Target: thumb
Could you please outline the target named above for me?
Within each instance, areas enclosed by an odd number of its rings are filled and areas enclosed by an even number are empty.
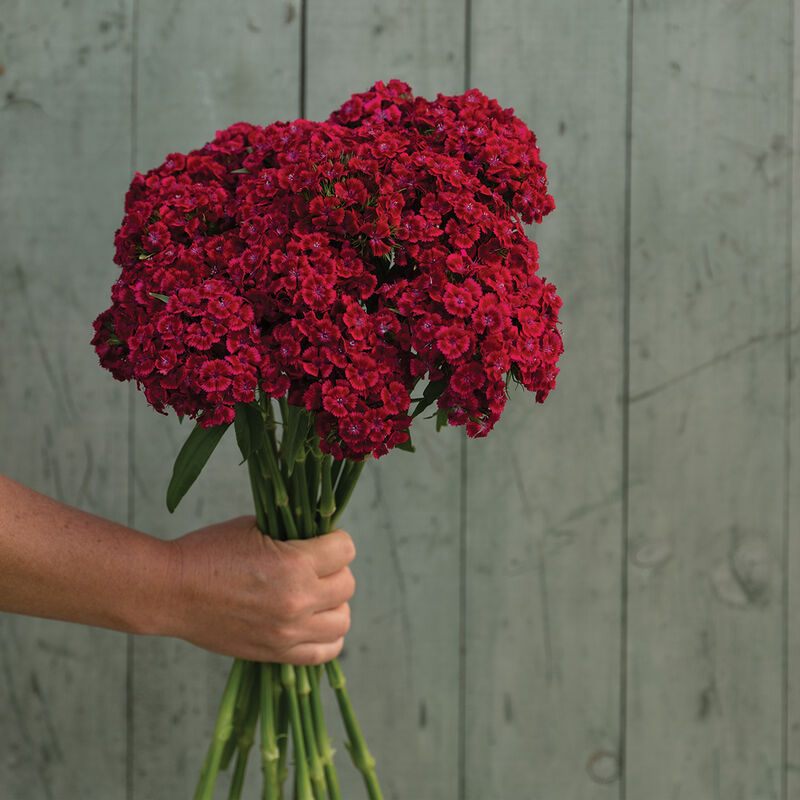
[[[314,538],[303,540],[292,540],[284,543],[296,548],[310,559],[314,570],[318,577],[322,577],[336,573],[352,562],[356,554],[355,546],[351,537],[346,531],[339,529]]]

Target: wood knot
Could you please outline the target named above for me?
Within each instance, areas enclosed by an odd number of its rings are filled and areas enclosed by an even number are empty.
[[[604,784],[609,784],[614,782],[618,777],[619,771],[617,754],[604,750],[597,750],[590,758],[587,763],[586,769],[591,779],[597,783]]]
[[[727,559],[717,564],[712,570],[710,576],[712,585],[719,599],[731,606],[739,608],[750,606],[765,606],[769,603],[773,569],[771,556],[766,542],[757,538],[748,538],[738,544]]]
[[[644,541],[635,548],[632,555],[632,563],[636,566],[646,569],[653,569],[665,563],[670,560],[673,554],[673,550],[671,544],[667,541],[663,539],[654,539]]]

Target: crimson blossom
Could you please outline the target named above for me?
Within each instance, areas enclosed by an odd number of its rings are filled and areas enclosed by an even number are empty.
[[[470,437],[487,435],[505,407],[508,381],[519,383],[543,401],[555,383],[562,346],[556,288],[537,275],[537,249],[522,225],[539,221],[554,208],[534,135],[512,112],[475,90],[430,101],[413,95],[408,84],[391,80],[353,96],[325,122],[298,121],[261,127],[240,122],[218,133],[214,141],[186,155],[172,153],[159,168],[135,176],[125,200],[125,216],[116,237],[115,261],[123,270],[112,290],[112,306],[95,320],[93,342],[102,363],[119,380],[135,380],[158,412],[169,406],[206,427],[233,421],[237,404],[252,402],[259,391],[312,412],[323,452],[356,460],[408,444],[411,417],[435,400],[439,424],[465,425]],[[428,388],[412,410],[414,388],[424,379]]]

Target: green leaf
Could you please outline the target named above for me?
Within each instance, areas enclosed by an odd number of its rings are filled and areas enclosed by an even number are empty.
[[[242,455],[242,460],[241,464],[246,462],[252,453],[249,421],[247,420],[245,408],[247,404],[238,403],[234,420],[234,427],[237,444]]]
[[[229,426],[228,423],[208,428],[201,428],[198,422],[187,439],[176,459],[171,479],[167,491],[167,508],[172,513],[198,476]]]
[[[448,425],[448,409],[438,409],[436,416],[436,430],[437,432]]]
[[[257,403],[236,403],[236,415],[234,421],[234,428],[238,445],[243,457],[243,463],[249,459],[252,454],[262,449],[266,443],[265,434],[265,423],[259,407]]]
[[[152,297],[161,300],[166,303],[169,301],[169,296],[166,295],[153,292],[151,292],[147,293]]]
[[[441,395],[444,390],[446,383],[446,379],[441,380],[429,383],[426,387],[421,398],[412,414],[412,418],[417,416],[435,401]]]
[[[250,174],[250,170],[246,168],[243,167],[238,169],[230,171],[229,175],[230,174]]]
[[[395,446],[397,449],[405,451],[412,453],[416,452],[416,449],[412,443],[410,435],[409,434],[409,439]]]

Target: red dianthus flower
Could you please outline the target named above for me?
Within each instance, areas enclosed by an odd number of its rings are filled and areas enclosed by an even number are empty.
[[[558,328],[559,299],[554,288],[536,275],[538,254],[521,223],[541,220],[553,207],[533,133],[507,109],[477,91],[431,101],[413,95],[407,84],[394,80],[353,96],[325,122],[298,121],[259,127],[237,122],[197,151],[170,154],[161,166],[133,179],[125,203],[125,216],[115,238],[115,260],[123,271],[112,291],[112,307],[96,319],[93,342],[102,363],[120,380],[136,379],[153,405],[198,417],[204,427],[233,420],[236,402],[254,402],[257,391],[301,405],[314,414],[323,450],[337,457],[381,454],[408,440],[410,394],[420,378],[442,388],[437,403],[452,424],[465,424],[470,436],[486,435],[504,408],[506,379],[518,380],[542,401],[553,387],[563,346]]]

